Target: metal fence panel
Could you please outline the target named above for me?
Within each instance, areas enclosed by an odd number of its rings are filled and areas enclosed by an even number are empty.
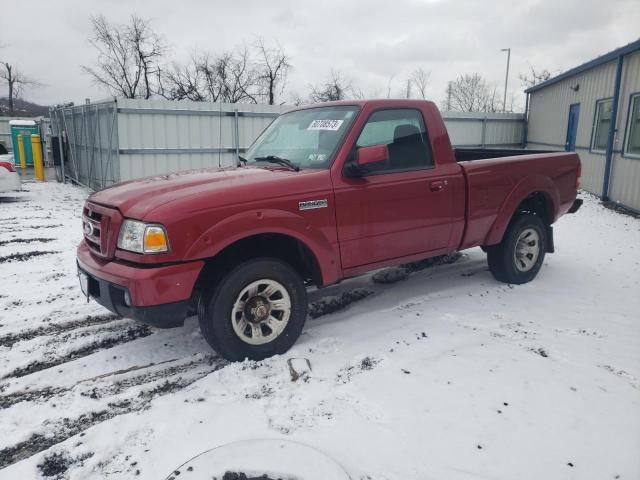
[[[290,106],[279,106],[137,99],[115,99],[107,101],[70,107],[53,109],[54,135],[58,128],[66,133],[68,149],[65,159],[65,168],[68,178],[95,189],[103,188],[115,182],[190,169],[234,165],[238,155],[244,152],[264,129],[280,114],[290,109]],[[445,112],[443,116],[454,146],[517,146],[522,143],[524,115]]]
[[[67,148],[64,157],[64,170],[67,177],[78,183],[94,189],[101,189],[120,180],[119,165],[117,161],[118,151],[117,112],[115,99],[102,102],[68,107],[53,108],[51,112],[52,131],[54,135],[62,134],[66,140]]]
[[[605,164],[605,155],[591,151],[591,135],[595,116],[596,100],[612,97],[615,78],[616,62],[612,61],[534,92],[530,96],[530,106],[527,144],[532,148],[542,148],[564,150],[566,141],[569,107],[573,104],[579,104],[580,108],[575,148],[579,155],[582,163],[581,186],[591,192],[601,196]]]
[[[273,119],[291,107],[262,105],[156,100],[118,99],[118,121],[120,165],[120,179],[124,180],[189,169],[216,166],[230,166],[234,164],[236,155],[243,152]]]
[[[524,115],[509,113],[457,112],[442,112],[443,119],[453,145],[461,147],[517,147],[522,145],[524,138]]]

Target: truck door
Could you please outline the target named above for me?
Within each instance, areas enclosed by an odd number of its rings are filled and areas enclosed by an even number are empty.
[[[389,160],[361,177],[354,178],[343,175],[334,181],[337,229],[343,268],[347,269],[364,265],[446,248],[450,240],[453,207],[452,189],[434,163],[422,113],[418,109],[402,108],[377,110],[370,115],[359,135],[347,162],[354,160],[357,149],[366,146],[386,144],[389,152]]]

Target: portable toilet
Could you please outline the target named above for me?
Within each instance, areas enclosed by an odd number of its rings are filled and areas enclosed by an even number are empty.
[[[31,144],[31,134],[39,134],[39,127],[34,120],[10,120],[9,123],[11,131],[11,135],[14,155],[14,164],[18,165],[20,164],[18,142],[18,135],[22,134],[25,157],[27,166],[33,166],[33,156]]]

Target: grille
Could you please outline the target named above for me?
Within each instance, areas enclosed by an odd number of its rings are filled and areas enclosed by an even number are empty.
[[[103,229],[103,215],[100,213],[92,209],[90,205],[85,205],[83,212],[83,227],[84,237],[89,247],[98,254],[102,255]]]

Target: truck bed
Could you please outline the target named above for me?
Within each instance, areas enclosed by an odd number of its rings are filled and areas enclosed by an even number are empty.
[[[461,245],[461,249],[468,248],[479,245],[493,245],[492,238],[501,238],[494,230],[504,229],[517,206],[513,200],[522,198],[521,192],[530,192],[539,193],[549,200],[554,208],[549,213],[548,223],[553,223],[561,215],[567,212],[575,198],[576,175],[578,171],[579,160],[576,152],[545,152],[525,150],[496,150],[492,149],[472,150],[456,149],[456,157],[467,158],[466,160],[458,160],[467,184],[466,211],[467,225]],[[488,156],[500,152],[501,156]]]
[[[521,148],[519,149],[482,148],[462,147],[453,148],[455,159],[459,162],[466,161],[481,160],[493,158],[499,158],[525,155],[551,153],[554,151],[542,150],[533,150]]]

